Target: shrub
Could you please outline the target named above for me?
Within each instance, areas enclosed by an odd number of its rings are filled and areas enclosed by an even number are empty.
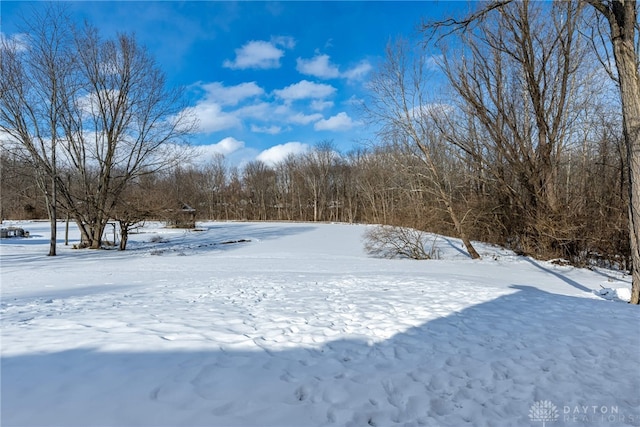
[[[384,225],[372,227],[366,231],[364,236],[365,246],[365,250],[372,255],[385,258],[408,258],[418,260],[433,259],[436,252],[434,239],[432,247],[428,252],[424,245],[426,234],[422,231],[410,228]]]

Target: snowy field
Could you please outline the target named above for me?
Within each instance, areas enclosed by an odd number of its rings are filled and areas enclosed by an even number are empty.
[[[75,250],[60,244],[58,257],[47,257],[48,224],[40,222],[22,222],[32,237],[1,240],[1,426],[599,426],[640,426],[640,308],[618,300],[627,296],[631,278],[614,271],[577,269],[520,257],[499,248],[477,244],[483,260],[469,260],[457,239],[437,238],[439,260],[423,261],[375,259],[364,253],[362,235],[367,226],[338,224],[268,223],[203,223],[200,231],[169,230],[153,223],[132,236],[127,252]],[[605,297],[595,294],[604,287],[609,289]],[[65,236],[62,223],[58,236]]]

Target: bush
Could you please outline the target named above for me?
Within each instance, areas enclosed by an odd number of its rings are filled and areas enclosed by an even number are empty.
[[[384,225],[372,227],[366,231],[364,236],[365,244],[365,250],[372,255],[385,258],[407,258],[419,260],[433,259],[436,253],[434,240],[431,250],[427,252],[424,245],[426,234],[422,231],[410,228]]]

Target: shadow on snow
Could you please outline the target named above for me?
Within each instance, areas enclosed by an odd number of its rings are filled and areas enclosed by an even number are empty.
[[[640,314],[636,307],[610,302],[551,294],[527,286],[513,285],[514,293],[424,323],[376,344],[354,339],[335,340],[314,348],[275,349],[266,347],[260,337],[255,337],[256,351],[228,350],[211,341],[212,350],[135,353],[98,351],[85,349],[2,358],[2,425],[127,426],[194,425],[276,426],[295,425],[350,425],[509,426],[538,425],[529,418],[529,410],[536,401],[550,401],[556,405],[560,416],[554,426],[582,425],[565,419],[563,408],[581,405],[616,406],[619,411],[618,418],[606,426],[627,425],[630,416],[640,421],[640,339],[637,330]]]
[[[49,241],[38,235],[36,239],[30,238],[2,239],[0,245],[42,245],[42,251],[37,253],[3,254],[2,259],[3,268],[18,264],[23,267],[27,265],[35,267],[42,263],[54,263],[58,260],[71,258],[75,260],[84,260],[97,261],[105,259],[125,259],[145,253],[151,252],[155,255],[188,255],[193,252],[214,251],[226,251],[236,249],[242,244],[265,240],[270,240],[307,232],[313,230],[314,226],[274,226],[269,224],[251,223],[225,223],[213,225],[207,225],[200,227],[198,231],[182,229],[161,229],[139,233],[132,233],[126,251],[120,251],[116,248],[105,250],[82,249],[78,250],[68,250],[78,240],[70,241],[69,246],[62,246],[65,240],[58,240],[59,250],[55,257],[47,257],[48,249],[46,245]],[[158,237],[159,241],[153,242],[154,235]]]

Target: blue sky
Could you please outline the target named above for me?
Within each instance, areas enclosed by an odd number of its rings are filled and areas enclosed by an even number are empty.
[[[67,3],[72,16],[79,21],[86,19],[98,27],[104,36],[112,36],[119,32],[134,32],[138,40],[147,47],[167,75],[169,84],[184,87],[191,111],[199,118],[200,128],[192,141],[202,146],[205,157],[219,151],[232,162],[240,164],[256,158],[272,164],[288,153],[301,151],[323,140],[332,140],[340,151],[346,152],[371,136],[371,128],[363,121],[358,105],[365,97],[368,78],[382,59],[387,42],[399,36],[411,36],[422,19],[440,19],[465,13],[470,6],[464,1],[385,1],[265,2],[259,1],[239,2],[193,1],[91,2],[80,1]],[[32,7],[43,7],[43,3],[3,1],[1,5],[1,31],[6,37],[16,33],[21,14],[28,14]]]

